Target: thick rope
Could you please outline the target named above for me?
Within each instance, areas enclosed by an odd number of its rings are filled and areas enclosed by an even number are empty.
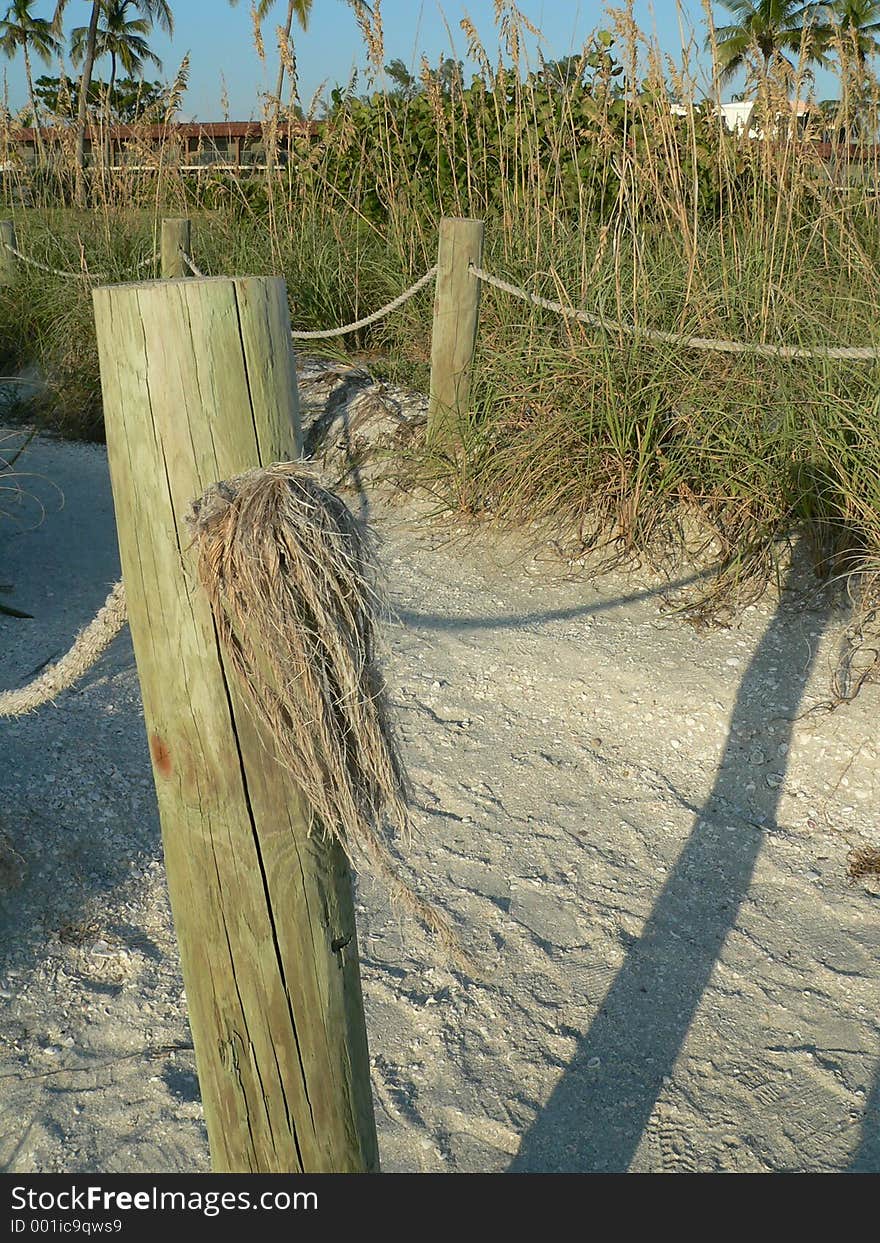
[[[360,329],[378,321],[402,305],[417,293],[434,278],[437,272],[436,265],[427,272],[412,286],[388,304],[369,316],[339,328],[324,330],[292,331],[291,335],[294,340],[309,339],[327,339],[344,335]]]
[[[358,781],[368,789],[356,788],[354,818],[366,833],[355,833],[356,843],[342,838],[342,845],[349,857],[355,843],[364,859],[384,881],[393,899],[433,935],[459,969],[476,976],[480,970],[463,948],[447,916],[420,897],[397,870],[371,822],[387,816],[409,828],[409,785],[386,714],[384,686],[372,669],[355,671],[371,682],[368,695],[340,695],[338,708],[354,727],[364,717],[371,719],[373,736],[358,736],[365,749],[366,778],[358,772]],[[69,651],[24,688],[0,693],[0,717],[17,717],[55,699],[79,680],[94,664],[125,625],[127,610],[123,580],[116,583],[95,618],[80,632]],[[351,828],[352,815],[326,815],[327,793],[319,788],[322,776],[320,763],[309,763],[305,780],[296,761],[303,746],[310,755],[314,747],[319,753],[328,736],[326,728],[312,720],[312,727],[279,748],[280,764],[292,771],[315,810],[324,811],[324,828],[338,838],[344,826]],[[248,662],[235,659],[242,645],[221,627],[221,634],[239,673],[248,672]],[[258,715],[272,727],[277,724],[270,699],[269,705],[258,695],[253,703]],[[226,616],[209,584],[209,597],[219,623]],[[278,464],[261,473],[267,476],[299,464]],[[318,581],[332,576],[327,565],[316,566]],[[358,616],[356,628],[369,630],[370,622]],[[193,505],[196,524],[205,498]],[[343,630],[351,618],[340,615],[336,620]],[[333,645],[331,628],[319,637]],[[338,507],[340,503],[331,492],[326,494],[332,504]],[[330,548],[333,540],[324,532]]]
[[[642,329],[630,324],[612,320],[541,297],[491,275],[472,263],[468,269],[476,277],[491,286],[534,305],[604,330],[617,330],[633,336],[668,344],[675,344],[690,348],[738,354],[749,353],[767,357],[844,359],[859,361],[872,361],[880,358],[880,347],[834,347],[822,346],[808,347],[746,343],[729,340],[693,337],[677,333],[653,329]]]
[[[191,257],[181,248],[179,248],[179,252],[187,266],[188,266],[193,275],[199,278],[205,278],[206,274],[200,270]]]
[[[23,688],[0,693],[0,717],[19,716],[57,698],[62,691],[71,687],[93,666],[125,624],[127,615],[123,581],[119,580],[113,587],[104,604],[95,617],[77,636],[72,646],[61,659],[47,668],[33,681]]]
[[[354,864],[366,862],[387,883],[392,897],[427,929],[462,969],[473,970],[447,917],[424,901],[399,871],[382,829],[388,823],[406,842],[411,828],[409,780],[390,718],[386,684],[376,655],[376,627],[380,604],[375,535],[336,495],[325,487],[303,462],[279,462],[212,485],[204,495],[193,502],[188,522],[196,551],[198,577],[212,612],[225,666],[232,669],[250,710],[263,727],[266,744],[282,768],[289,772],[314,814],[313,830],[336,840]]]
[[[105,279],[104,274],[96,273],[89,273],[86,269],[76,272],[62,271],[51,267],[22,253],[7,242],[3,241],[3,246],[18,259],[47,273],[62,277],[74,279],[100,280]]]

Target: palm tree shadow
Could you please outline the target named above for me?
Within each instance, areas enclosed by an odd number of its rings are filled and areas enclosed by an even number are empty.
[[[630,1166],[665,1080],[673,1069],[718,957],[746,896],[765,831],[774,829],[780,784],[749,762],[758,749],[769,755],[788,742],[818,641],[803,644],[803,664],[793,649],[794,623],[781,604],[745,670],[732,715],[727,747],[711,791],[639,937],[632,946],[572,1062],[523,1140],[510,1172],[626,1171]],[[768,668],[776,665],[778,685],[768,714]],[[813,629],[827,621],[827,604],[822,619],[811,613],[807,622]],[[757,782],[748,811],[742,810],[750,795],[744,788],[751,778]]]

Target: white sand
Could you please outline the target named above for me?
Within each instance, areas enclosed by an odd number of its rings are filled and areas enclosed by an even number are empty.
[[[418,931],[397,918],[370,877],[358,883],[361,951],[383,1168],[409,1171],[770,1170],[880,1170],[879,885],[846,880],[848,845],[877,843],[879,687],[832,714],[804,712],[825,698],[845,619],[820,607],[781,610],[769,595],[728,631],[701,633],[661,614],[651,582],[615,575],[578,583],[558,582],[551,559],[522,559],[513,539],[486,536],[464,543],[422,521],[413,503],[385,505],[359,496],[384,538],[383,561],[396,618],[387,629],[390,682],[421,810],[412,862],[428,893],[450,911],[492,975],[476,984],[444,968]],[[78,688],[29,718],[0,722],[3,761],[0,770],[0,1076],[3,1080],[0,1167],[10,1171],[192,1171],[209,1165],[163,870],[151,774],[130,641],[126,631]],[[32,501],[21,505],[21,525],[0,518],[0,580],[15,586],[2,600],[35,614],[31,621],[0,618],[0,688],[21,685],[93,616],[119,571],[105,452],[41,439],[22,464],[42,477],[24,482],[47,506],[41,526]]]

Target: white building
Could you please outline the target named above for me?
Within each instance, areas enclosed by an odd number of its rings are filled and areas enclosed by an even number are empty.
[[[728,131],[740,135],[746,133],[749,138],[764,138],[764,131],[750,124],[755,104],[754,100],[720,103],[720,112]],[[809,105],[800,99],[791,103],[792,114],[795,124],[789,136],[793,136],[802,129],[810,110]],[[773,127],[770,137],[777,138],[781,136],[778,127]]]

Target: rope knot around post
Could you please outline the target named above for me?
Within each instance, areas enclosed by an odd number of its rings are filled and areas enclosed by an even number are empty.
[[[307,799],[318,831],[337,841],[353,865],[364,864],[382,879],[399,905],[427,928],[446,955],[465,970],[474,970],[446,917],[416,894],[398,871],[383,837],[383,825],[390,824],[404,841],[410,837],[410,785],[392,725],[385,683],[375,655],[376,610],[381,600],[374,534],[301,462],[283,462],[219,482],[194,502],[187,521],[197,553],[198,576],[209,600],[221,645],[255,716],[272,742],[273,752]]]
[[[204,497],[218,480],[234,480],[263,465],[296,460],[302,447],[285,283],[277,278],[217,279],[137,283],[97,288],[93,296],[109,461],[121,563],[162,831],[167,877],[179,947],[213,1167],[216,1172],[368,1172],[379,1168],[349,861],[336,838],[312,831],[315,818],[305,794],[280,764],[260,715],[250,710],[206,592],[199,589],[198,557],[186,519],[194,497]],[[246,1037],[246,1056],[228,1054]]]
[[[392,732],[374,649],[375,570],[370,532],[303,466],[294,359],[284,281],[276,278],[217,278],[107,286],[94,291],[94,303],[110,469],[127,603],[160,814],[170,896],[177,931],[213,1164],[216,1171],[353,1172],[378,1168],[349,859],[361,856],[399,901],[455,953],[458,945],[446,921],[405,883],[379,834],[380,822],[408,828],[407,777]],[[225,1053],[233,1034],[248,1032],[249,1055],[232,1067]]]

